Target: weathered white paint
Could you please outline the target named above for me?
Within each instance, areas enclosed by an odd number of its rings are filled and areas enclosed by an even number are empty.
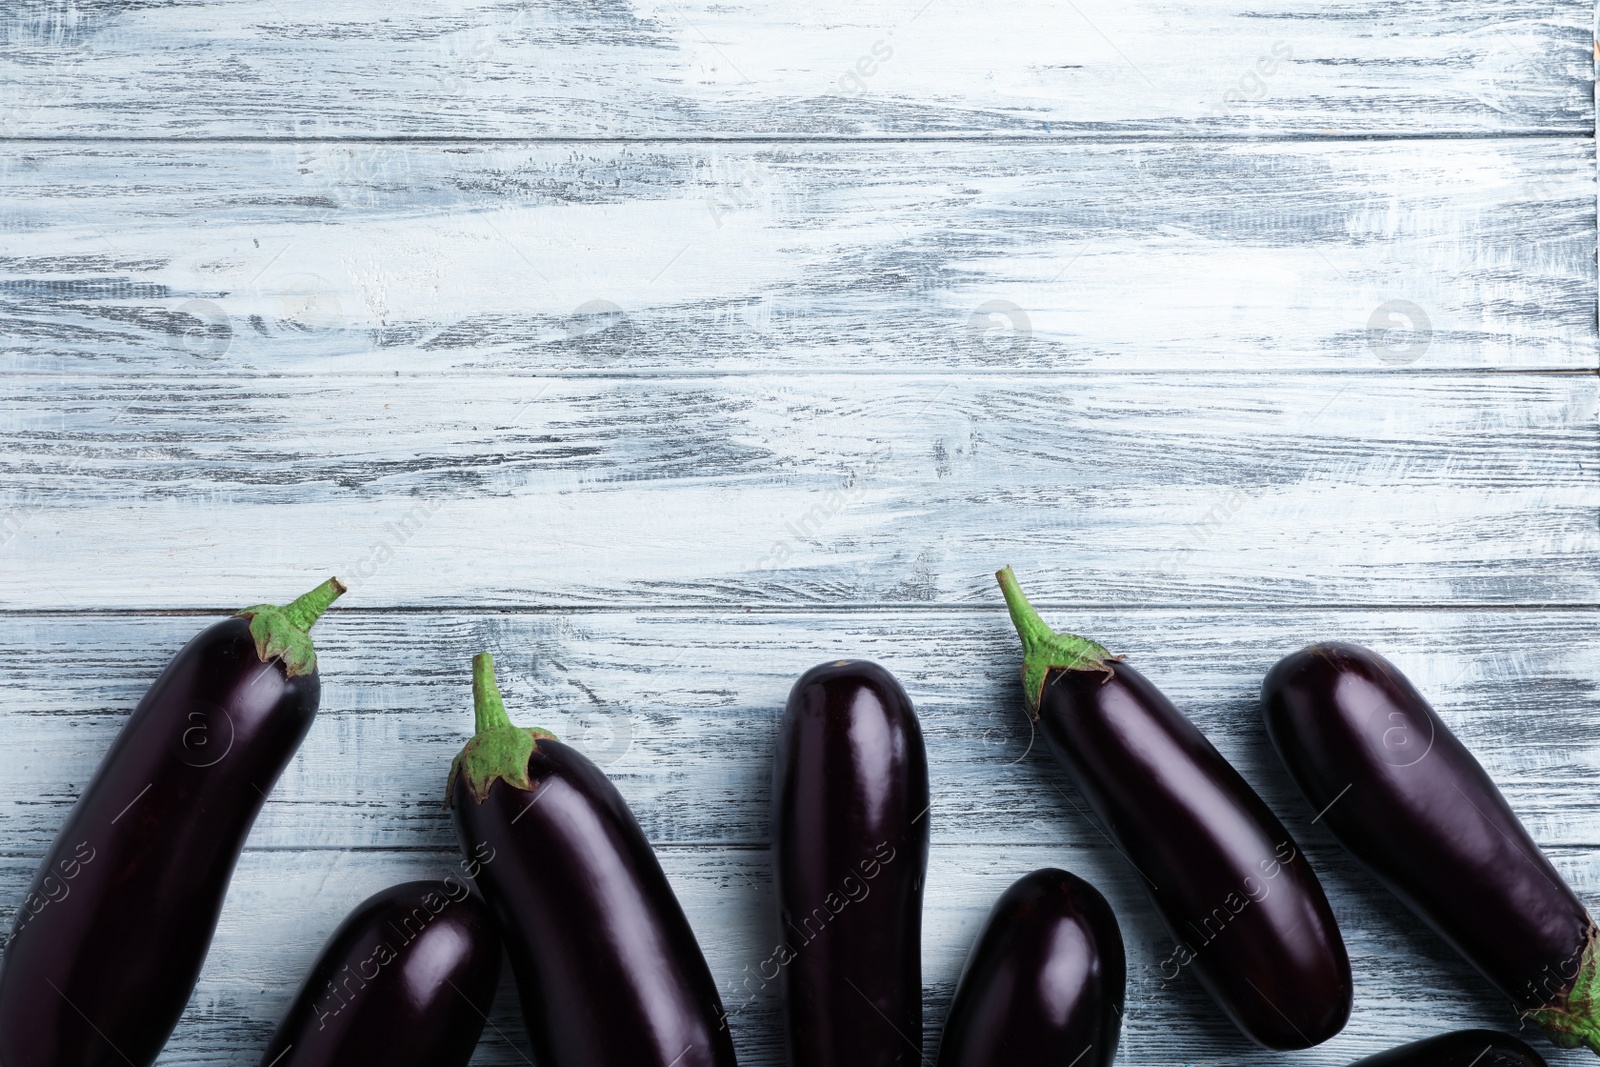
[[[1590,138],[1520,138],[1329,142],[1194,142],[1028,145],[398,144],[28,145],[0,155],[0,367],[53,373],[294,374],[492,371],[628,374],[645,372],[992,371],[1593,369],[1595,344],[1595,158]]]
[[[327,702],[253,834],[199,990],[161,1064],[251,1063],[324,936],[369,891],[452,863],[441,776],[467,728],[467,657],[491,648],[517,718],[551,728],[604,762],[657,844],[731,1006],[771,943],[766,829],[771,730],[791,680],[816,661],[859,654],[895,669],[921,710],[933,774],[935,846],[925,926],[930,1055],[963,953],[992,900],[1018,874],[1052,863],[1088,876],[1116,906],[1131,953],[1123,1065],[1339,1063],[1443,1028],[1515,1025],[1489,989],[1344,857],[1297,797],[1260,733],[1255,687],[1277,656],[1317,637],[1355,638],[1389,654],[1434,700],[1583,896],[1600,901],[1595,605],[1600,604],[1592,5],[1572,0],[1366,5],[1285,0],[679,2],[340,0],[294,8],[271,0],[21,0],[0,17],[0,599],[0,904],[16,906],[37,860],[142,689],[210,611],[293,594],[337,569],[355,588],[319,628]],[[1254,782],[1315,860],[1353,950],[1358,1008],[1336,1041],[1290,1058],[1249,1051],[1191,982],[1160,979],[1167,942],[1128,874],[1028,731],[1016,700],[1015,647],[989,572],[1012,562],[1048,616],[1129,654]],[[774,999],[762,990],[734,1022],[745,1067],[780,1063]],[[475,1064],[523,1064],[521,1026],[508,980]]]
[[[224,607],[261,600],[264,575],[286,597],[336,571],[352,584],[348,606],[422,605],[996,603],[992,571],[1009,561],[1044,595],[1091,604],[1592,603],[1600,598],[1594,374],[735,375],[706,378],[444,376],[225,378],[209,368],[186,378],[18,377],[0,409],[10,507],[1,519],[0,596],[10,607]]]
[[[510,4],[489,0],[340,0],[288,7],[270,0],[208,0],[206,4],[79,0],[22,0],[7,5],[0,23],[0,80],[14,89],[0,105],[0,133],[25,136],[350,136],[670,137],[1027,135],[1050,139],[1097,132],[1234,134],[1591,131],[1591,6],[1578,0],[1493,0],[1386,5],[1302,0],[1077,0],[1069,2],[918,0],[649,0],[581,4],[555,0]]]

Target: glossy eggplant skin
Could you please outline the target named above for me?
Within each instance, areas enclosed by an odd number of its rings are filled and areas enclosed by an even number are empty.
[[[1021,878],[1000,897],[985,924],[961,974],[941,1043],[937,1067],[1111,1067],[1119,1040],[1126,976],[1124,949],[1118,925],[1109,904],[1092,886],[1064,870],[1044,869]]]
[[[1350,1067],[1547,1067],[1543,1057],[1516,1037],[1489,1030],[1476,1029],[1447,1033],[1424,1039],[1362,1059]]]
[[[1159,964],[1164,978],[1189,969],[1243,1034],[1269,1049],[1290,1050],[1313,1046],[1337,1034],[1352,1009],[1352,979],[1346,948],[1318,879],[1290,834],[1239,774],[1152,683],[1126,663],[1114,663],[1111,674],[1071,669],[1046,675],[1038,724],[1050,750],[1099,818],[1115,847],[1131,862],[1178,947]]]
[[[1286,656],[1272,668],[1261,687],[1266,733],[1318,818],[1359,861],[1524,1012],[1563,1004],[1588,953],[1594,926],[1585,908],[1533,841],[1481,766],[1400,671],[1380,655],[1354,644],[1323,643]]]
[[[318,707],[321,686],[313,658],[308,673],[290,676],[281,659],[262,660],[247,618],[235,617],[206,628],[177,653],[138,704],[72,810],[38,872],[9,940],[0,972],[0,1067],[146,1067],[155,1060],[190,998],[208,949],[237,859],[265,798],[305,737]]]
[[[691,928],[650,845],[621,795],[603,772],[578,751],[544,735],[537,740],[525,768],[532,789],[517,788],[504,779],[494,780],[480,803],[460,778],[453,778],[449,801],[456,833],[477,884],[491,908],[508,950],[536,1062],[542,1067],[734,1067],[735,1055],[715,984]]]
[[[796,682],[786,702],[776,748],[772,824],[780,945],[760,969],[762,979],[778,978],[785,1020],[788,1061],[793,1067],[910,1067],[922,1061],[921,922],[931,820],[927,763],[921,730],[908,696],[888,670],[867,661],[838,661],[812,668]]]
[[[341,923],[323,949],[262,1056],[261,1067],[464,1067],[471,1057],[492,1006],[500,969],[501,943],[486,905],[462,880],[452,877],[441,880],[407,882],[384,889],[365,900]]]

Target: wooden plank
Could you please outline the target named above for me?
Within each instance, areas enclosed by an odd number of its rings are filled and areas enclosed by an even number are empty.
[[[23,377],[0,403],[5,498],[0,603],[13,608],[228,607],[261,599],[264,575],[296,588],[337,571],[353,585],[350,606],[435,605],[993,603],[993,569],[1010,561],[1038,594],[1098,604],[1593,603],[1600,599],[1595,375],[1478,374],[925,376],[867,375],[540,378],[491,375],[241,379],[199,372],[187,378]]]
[[[271,0],[214,0],[205,4],[12,4],[0,24],[0,81],[5,87],[0,133],[29,137],[308,136],[712,137],[1027,135],[1048,138],[1098,133],[1226,134],[1592,131],[1591,5],[1577,0],[1489,0],[1471,5],[1432,3],[1395,7],[1293,0],[1084,0],[1058,5],[1006,0],[976,6],[929,0],[826,0],[799,8],[773,0],[643,0],[627,4],[500,3],[495,0],[397,0],[376,11],[361,0],[338,0],[286,13]]]
[[[98,145],[10,144],[0,157],[0,369],[44,373],[310,374],[493,371],[518,373],[920,371],[948,372],[1596,369],[1593,139],[1532,139],[1003,145],[588,145],[352,144]]]
[[[1221,1016],[1188,975],[1165,979],[1161,963],[1174,949],[1124,861],[1108,848],[1061,846],[936,846],[930,859],[923,939],[925,1054],[931,1059],[963,958],[987,910],[1011,880],[1046,865],[1069,869],[1097,885],[1115,909],[1128,954],[1128,993],[1118,1063],[1130,1067],[1298,1064],[1333,1067],[1427,1033],[1482,1025],[1515,1032],[1516,1017],[1494,991],[1328,842],[1304,845],[1329,892],[1351,955],[1357,993],[1352,1021],[1340,1035],[1316,1049],[1285,1055],[1254,1049]],[[253,1063],[325,938],[351,907],[384,885],[412,878],[442,877],[459,858],[454,852],[247,852],[236,875],[199,987],[159,1064]],[[775,987],[757,979],[777,940],[770,917],[770,876],[766,851],[728,848],[661,849],[661,859],[717,977],[743,1067],[775,1067],[782,1062]],[[527,1043],[508,968],[474,1065],[524,1065]],[[1600,890],[1600,853],[1559,849],[1551,859],[1581,894],[1593,899]],[[9,905],[23,897],[33,868],[30,861],[0,858],[0,895]],[[1556,1067],[1588,1062],[1585,1050],[1562,1052],[1530,1036]]]
[[[934,840],[946,844],[1096,844],[1101,840],[1077,795],[1032,735],[1019,701],[1017,641],[1002,610],[755,612],[372,613],[334,610],[318,627],[326,701],[311,734],[273,794],[251,839],[255,848],[446,849],[453,839],[442,803],[446,768],[470,731],[469,658],[493,650],[515,720],[544,727],[586,750],[614,776],[652,839],[661,844],[766,845],[773,736],[788,689],[805,668],[845,656],[878,660],[898,674],[919,710],[931,763]],[[1046,614],[1110,644],[1161,686],[1253,783],[1295,834],[1314,835],[1313,812],[1288,780],[1262,733],[1256,699],[1260,681],[1276,658],[1315,640],[1351,639],[1381,650],[1406,671],[1479,758],[1540,842],[1554,846],[1600,845],[1600,804],[1589,771],[1600,759],[1594,679],[1600,674],[1592,611],[1161,610],[1055,609]],[[206,622],[197,616],[0,615],[0,851],[42,853],[137,699],[171,653]]]

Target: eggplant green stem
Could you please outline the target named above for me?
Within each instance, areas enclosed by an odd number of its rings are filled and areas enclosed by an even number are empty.
[[[283,607],[268,604],[256,605],[239,611],[235,616],[250,619],[250,631],[255,643],[257,655],[263,663],[280,660],[289,678],[314,673],[317,665],[316,652],[308,631],[326,610],[347,588],[337,577],[333,577]]]
[[[1011,567],[1007,566],[996,573],[1013,623],[1022,641],[1024,656],[1021,672],[1029,716],[1037,721],[1047,674],[1052,670],[1090,670],[1104,672],[1108,678],[1114,673],[1111,663],[1122,658],[1112,656],[1107,649],[1095,642],[1072,634],[1058,633],[1047,625],[1025,597]]]
[[[285,617],[291,624],[308,631],[333,602],[348,589],[337,577],[333,577],[299,597],[289,605],[282,609]]]
[[[480,653],[473,658],[473,691],[476,734],[484,734],[495,730],[512,728],[495,676],[492,656],[487,653]]]
[[[463,777],[473,798],[480,804],[485,800],[495,780],[502,780],[514,788],[530,791],[535,787],[528,774],[528,764],[538,739],[556,740],[554,735],[542,729],[517,727],[510,720],[495,678],[493,658],[489,653],[480,653],[473,658],[473,686],[475,733],[452,762],[447,785],[446,804],[450,803],[458,776]]]
[[[1524,1017],[1542,1027],[1553,1044],[1565,1048],[1585,1047],[1600,1055],[1600,932],[1591,921],[1587,938],[1577,973],[1567,996],[1558,1004],[1525,1012]]]

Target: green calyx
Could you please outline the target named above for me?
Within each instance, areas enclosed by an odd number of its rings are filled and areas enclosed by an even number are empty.
[[[1022,676],[1027,706],[1031,718],[1037,719],[1046,678],[1050,670],[1088,670],[1104,672],[1108,679],[1114,672],[1111,663],[1122,658],[1112,656],[1107,649],[1095,642],[1070,634],[1057,634],[1041,618],[1023,594],[1012,570],[1008,565],[996,574],[1007,604],[1012,621],[1022,641],[1024,653]]]
[[[335,576],[285,606],[267,604],[252,606],[237,612],[235,616],[250,619],[250,632],[255,642],[257,655],[263,663],[280,660],[289,678],[314,673],[317,665],[317,656],[309,632],[312,626],[324,612],[348,588]]]
[[[1600,1055],[1600,957],[1597,947],[1600,931],[1591,923],[1578,970],[1569,993],[1559,1004],[1523,1012],[1523,1018],[1542,1027],[1551,1042],[1562,1048],[1584,1047]]]
[[[528,775],[528,763],[538,739],[556,740],[554,735],[542,729],[517,727],[510,722],[495,677],[492,655],[481,652],[473,658],[473,688],[476,732],[452,762],[447,787],[447,805],[459,775],[463,779],[473,798],[480,804],[485,800],[494,781],[499,778],[516,789],[533,790],[533,784]]]

